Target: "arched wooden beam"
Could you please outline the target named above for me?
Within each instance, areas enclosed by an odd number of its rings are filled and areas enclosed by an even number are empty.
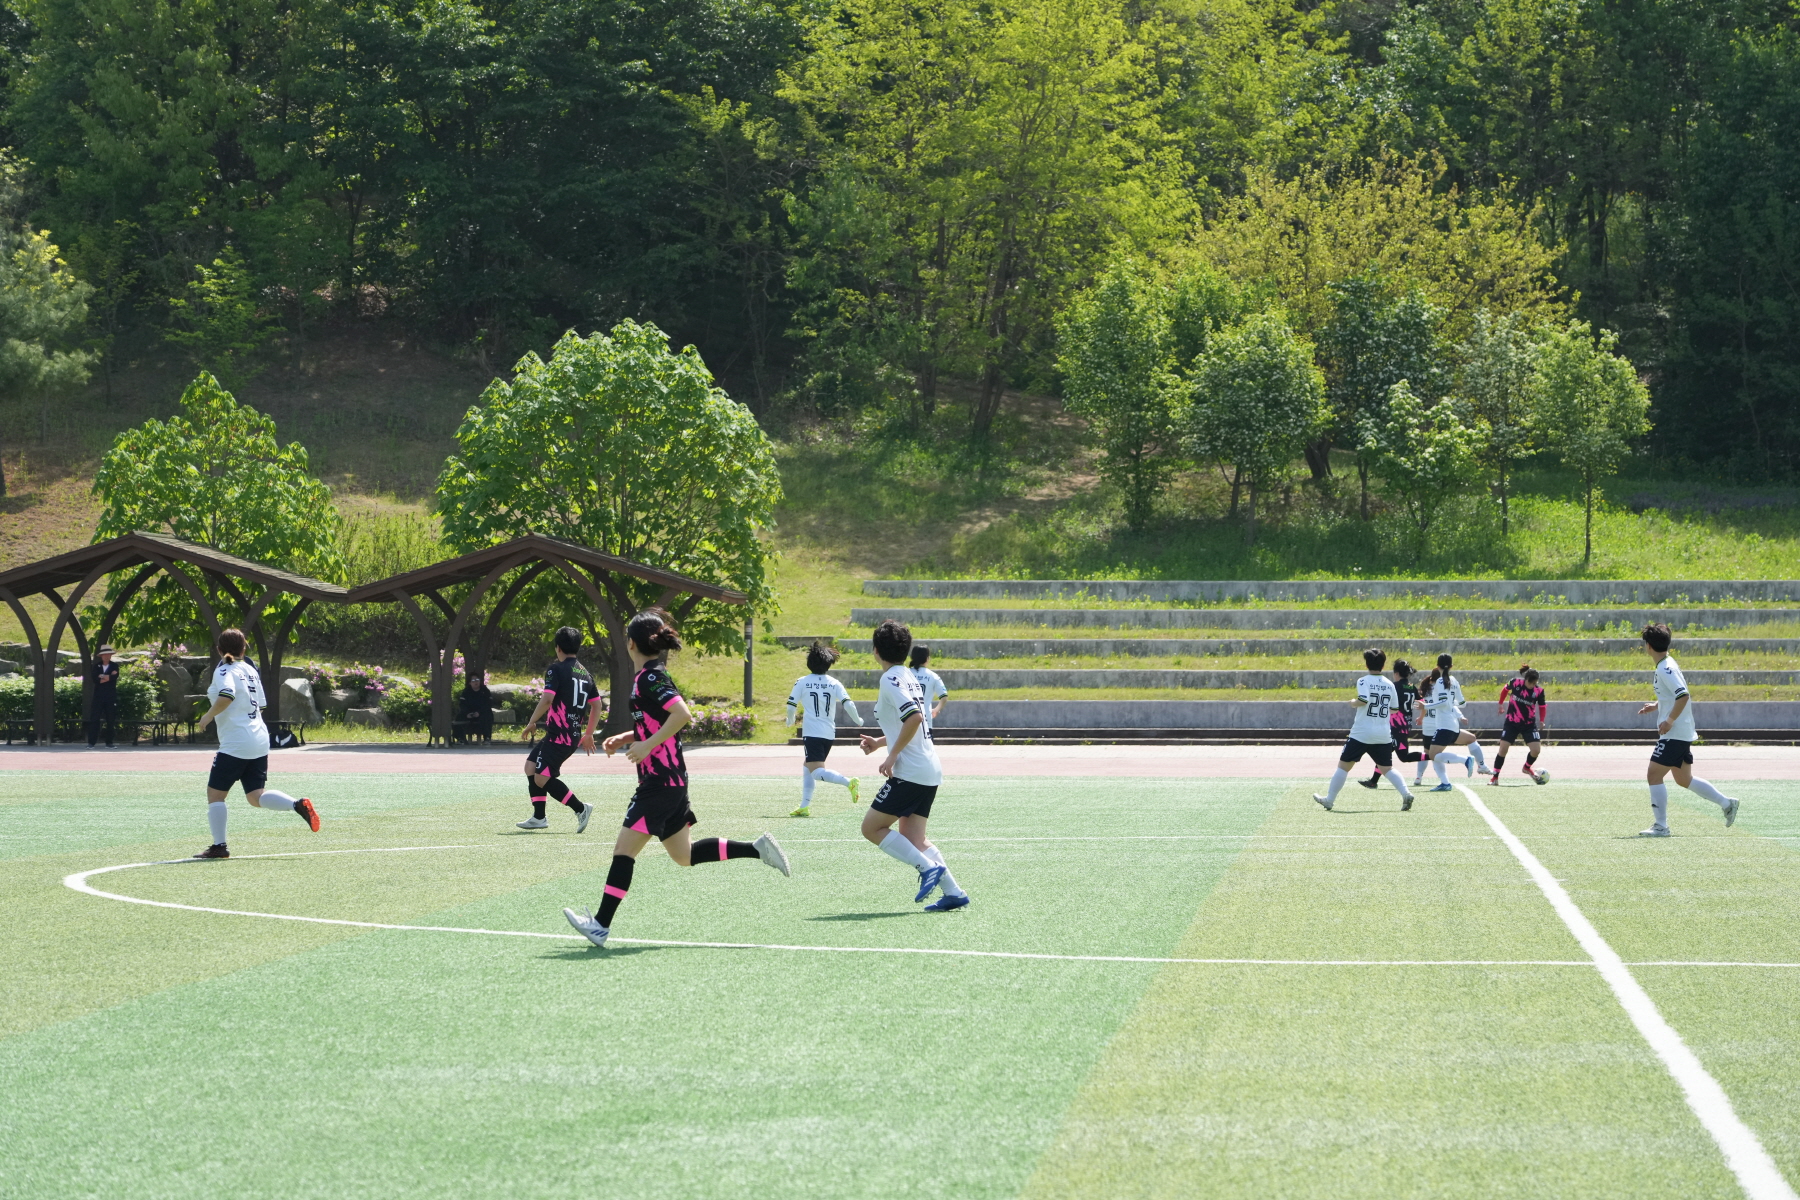
[[[216,645],[217,639],[223,628],[216,613],[207,597],[191,577],[176,567],[172,560],[165,556],[147,553],[144,556],[173,578],[190,596],[195,602],[210,631],[212,642]],[[209,653],[217,652],[209,649]]]
[[[446,635],[441,656],[442,670],[434,673],[431,683],[434,732],[437,732],[437,714],[440,707],[446,715],[446,722],[453,721],[454,707],[453,686],[454,656],[467,620],[481,600],[503,576],[517,567],[519,559],[513,558],[497,563],[480,582],[475,585],[453,617]],[[442,732],[446,739],[451,731],[447,722]],[[470,664],[465,661],[465,671],[470,670]]]
[[[39,744],[47,744],[50,739],[54,717],[54,686],[48,657],[45,653],[34,622],[19,598],[9,590],[0,588],[0,598],[10,607],[22,626],[33,656],[34,688],[34,734]]]
[[[420,593],[432,601],[446,619],[453,621],[455,617],[455,609],[435,588]]]
[[[130,551],[111,555],[97,563],[70,591],[68,600],[64,601],[54,590],[46,589],[44,594],[52,598],[59,611],[46,644],[47,656],[53,660],[65,627],[71,629],[75,635],[81,666],[82,694],[81,710],[84,718],[92,702],[92,661],[87,638],[76,611],[81,601],[98,580],[128,562],[132,556]],[[53,710],[54,696],[54,681],[50,682]]]
[[[469,671],[485,671],[504,616],[526,586],[549,567],[548,563],[540,560],[531,564],[514,579],[501,594],[485,623],[475,658],[469,665]]]
[[[100,627],[98,638],[101,644],[111,641],[118,619],[122,614],[123,609],[152,577],[161,569],[154,564],[148,564],[143,567],[128,582],[120,594],[109,607]]]
[[[420,629],[432,676],[430,690],[433,697],[431,726],[433,736],[441,736],[447,739],[450,732],[448,710],[442,712],[441,729],[435,682],[439,668],[447,670],[447,664],[438,663],[436,635],[424,612],[413,596],[397,589],[391,596],[413,615]]]
[[[633,672],[630,657],[625,645],[625,626],[618,610],[600,588],[612,582],[603,578],[601,582],[589,578],[560,556],[545,554],[543,558],[573,580],[588,597],[600,614],[607,629],[612,651],[610,665],[610,700],[606,730],[608,734],[623,731],[630,723],[629,700]],[[608,592],[615,589],[608,585]]]
[[[271,710],[276,720],[280,720],[280,671],[291,633],[301,616],[312,603],[311,598],[301,597],[277,627],[270,655],[268,671],[274,680],[274,687],[266,688],[271,698]]]

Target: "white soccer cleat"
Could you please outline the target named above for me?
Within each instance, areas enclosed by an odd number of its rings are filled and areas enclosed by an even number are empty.
[[[1730,798],[1730,805],[1723,810],[1724,814],[1725,825],[1729,828],[1734,824],[1737,817],[1740,806],[1740,801],[1735,798]]]
[[[549,823],[547,818],[534,817],[517,823],[516,827],[523,830],[543,829],[548,828]]]
[[[584,801],[582,811],[578,816],[577,834],[584,833],[595,810],[594,804]]]
[[[765,832],[756,839],[753,844],[763,862],[786,876],[792,876],[788,859],[781,847],[769,833]]]
[[[1654,838],[1660,838],[1672,836],[1667,826],[1654,825],[1653,826],[1640,832],[1639,837]]]
[[[1327,811],[1331,811],[1333,807],[1332,801],[1321,795],[1317,794],[1313,794],[1312,799]]]
[[[565,907],[562,911],[569,924],[584,936],[597,948],[604,948],[610,932],[608,928],[600,925],[592,915],[580,910]]]

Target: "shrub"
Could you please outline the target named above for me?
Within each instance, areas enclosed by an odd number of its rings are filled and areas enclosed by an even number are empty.
[[[379,704],[393,686],[379,665],[372,666],[358,663],[345,667],[335,674],[336,686],[344,690],[359,691],[373,696]]]
[[[686,733],[697,740],[744,740],[754,736],[757,725],[757,716],[753,711],[739,707],[733,708],[698,708],[693,709],[693,720]]]
[[[123,722],[145,721],[154,718],[159,707],[158,689],[153,682],[137,676],[122,674],[119,683],[119,719]],[[0,680],[0,719],[31,719],[34,714],[34,682],[28,675],[17,679]],[[55,720],[60,725],[74,725],[84,721],[82,680],[77,677],[63,677],[55,681]]]
[[[394,685],[386,688],[380,696],[379,707],[394,728],[421,728],[429,722],[431,713],[431,698],[428,690],[421,686]]]
[[[303,678],[315,689],[331,690],[335,686],[334,681],[336,677],[337,669],[333,664],[309,661],[302,666]]]

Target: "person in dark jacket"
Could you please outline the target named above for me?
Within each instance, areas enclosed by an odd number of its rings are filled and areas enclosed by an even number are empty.
[[[89,672],[89,681],[93,684],[92,699],[86,723],[88,746],[93,749],[99,740],[103,723],[105,728],[105,743],[108,748],[113,748],[118,720],[118,683],[122,667],[114,661],[115,647],[104,645],[98,649],[95,661]]]

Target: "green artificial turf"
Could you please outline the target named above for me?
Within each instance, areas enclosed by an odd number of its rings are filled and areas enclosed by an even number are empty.
[[[932,829],[975,904],[938,917],[911,904],[911,873],[861,840],[843,792],[821,785],[811,821],[785,819],[797,788],[787,780],[702,778],[693,787],[700,835],[778,834],[795,864],[790,880],[751,860],[681,869],[648,851],[613,928],[620,939],[1107,956],[1115,961],[672,946],[619,941],[603,953],[569,938],[371,930],[119,904],[62,887],[67,873],[190,854],[206,840],[197,779],[154,774],[0,775],[0,963],[0,1196],[1064,1197],[1509,1195],[1733,1196],[1735,1183],[1675,1085],[1591,967],[1480,963],[1583,958],[1537,888],[1459,793],[1428,795],[1402,815],[1391,792],[1347,788],[1330,815],[1306,798],[1317,782],[953,777],[941,792]],[[604,813],[583,837],[558,807],[545,834],[512,829],[525,810],[517,776],[501,773],[278,776],[280,786],[318,798],[326,830],[234,804],[230,862],[163,865],[93,877],[93,887],[136,897],[251,912],[568,935],[559,907],[597,902],[627,784],[616,775],[575,780]],[[1798,962],[1800,807],[1785,784],[1745,784],[1738,828],[1677,788],[1669,841],[1630,839],[1648,818],[1641,784],[1481,788],[1626,960]],[[1800,969],[1642,966],[1633,969],[1791,1179],[1800,1177]],[[1300,960],[1292,965],[1116,961],[1120,958]],[[1328,966],[1344,958],[1453,965]]]

